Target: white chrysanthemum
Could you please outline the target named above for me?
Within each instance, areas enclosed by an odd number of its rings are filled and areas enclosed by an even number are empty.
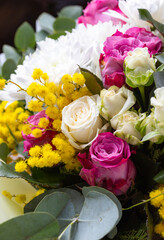
[[[162,23],[164,23],[164,0],[124,0],[119,0],[119,7],[122,11],[128,18],[128,22],[135,26],[141,27],[145,27],[145,28],[150,26],[150,24],[140,19],[138,9],[147,9],[151,14],[154,19]]]
[[[62,36],[57,40],[50,39],[48,38],[44,41],[38,43],[38,47],[35,52],[31,55],[26,57],[23,65],[19,65],[16,71],[15,70],[16,74],[11,74],[11,81],[26,89],[33,81],[31,76],[35,68],[39,68],[48,74],[51,81],[58,83],[64,74],[73,74],[79,71],[78,65],[89,70],[95,74],[99,77],[101,77],[100,73],[99,62],[99,57],[103,47],[103,44],[107,37],[115,33],[117,29],[124,33],[129,27],[128,24],[123,26],[119,25],[115,26],[111,22],[101,23],[101,22],[96,25],[88,25],[87,28],[81,24],[71,33],[67,33],[67,36]],[[0,92],[0,100],[6,100],[11,101],[23,99],[29,100],[29,96],[23,91],[18,92],[19,88],[15,85],[11,83],[9,83],[4,90]]]

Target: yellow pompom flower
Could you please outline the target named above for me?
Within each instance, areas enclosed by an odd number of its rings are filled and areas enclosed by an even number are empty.
[[[42,98],[43,98],[49,94],[49,90],[46,86],[40,85],[39,86],[37,92],[36,90],[37,96],[38,96]]]
[[[41,76],[41,78],[45,81],[49,80],[49,77],[47,73],[43,73]]]
[[[160,223],[156,225],[154,229],[155,233],[160,234],[162,234],[160,235],[164,234],[164,221],[161,221]]]
[[[33,72],[32,77],[34,80],[40,79],[43,74],[43,71],[39,68],[35,68]]]
[[[44,101],[47,106],[54,106],[56,102],[56,96],[54,94],[50,93],[49,94],[45,96]]]
[[[39,156],[41,153],[41,147],[37,145],[35,146],[31,148],[30,148],[29,152],[30,156],[35,157],[39,157]]]
[[[32,135],[36,138],[40,138],[42,135],[42,130],[41,130],[37,128],[36,127],[33,131],[32,129]]]
[[[84,76],[80,73],[74,73],[74,74],[72,78],[74,83],[76,83],[81,86],[83,86],[85,84],[85,80]]]
[[[48,144],[44,144],[42,148],[42,152],[43,154],[52,150],[52,146],[51,145],[47,143]]]
[[[63,90],[65,95],[68,95],[73,93],[75,88],[75,85],[71,83],[64,83],[63,86]]]
[[[161,218],[164,220],[164,206],[161,206],[158,211]]]
[[[23,171],[27,170],[27,163],[26,162],[22,160],[22,161],[17,162],[15,165],[15,171],[18,172],[25,172]]]
[[[26,112],[23,112],[19,114],[18,119],[18,120],[22,122],[22,123],[26,121],[30,115],[30,114]]]
[[[6,80],[4,79],[0,79],[0,90],[2,90],[5,86]]]
[[[57,98],[57,101],[56,101],[59,108],[60,109],[62,109],[70,103],[70,100],[66,97],[59,96],[61,97]]]
[[[34,96],[38,95],[38,90],[39,90],[41,85],[38,83],[34,82],[30,84],[26,91],[27,91],[27,94],[33,97],[36,97]]]
[[[161,191],[157,189],[158,190],[153,190],[155,191],[150,192],[149,196],[151,197],[149,198],[155,198],[151,200],[151,204],[156,207],[160,207],[161,203],[164,199],[163,195],[162,195],[159,194],[163,193]],[[160,196],[159,196],[157,195],[161,195]],[[156,197],[157,196],[159,197]]]
[[[51,92],[55,94],[57,92],[57,88],[59,88],[54,84],[56,83],[51,82],[50,83],[46,83],[46,87],[48,88],[49,92]]]
[[[54,120],[52,124],[54,129],[59,132],[60,130],[61,132],[61,125],[62,121],[59,119],[55,119],[57,120]]]
[[[60,112],[59,114],[59,109],[58,108],[53,106],[54,107],[49,107],[46,109],[46,113],[48,117],[52,119],[56,119],[59,118]]]
[[[34,112],[38,112],[42,111],[42,109],[43,103],[38,100],[31,100],[28,104],[28,108],[29,110]]]
[[[41,118],[38,124],[39,127],[42,128],[46,129],[47,128],[49,124],[49,120],[48,119],[44,117],[45,118]]]
[[[25,124],[22,129],[23,133],[26,135],[32,134],[31,133],[32,131],[30,125],[26,124]]]
[[[39,157],[30,157],[27,161],[29,166],[33,168],[34,167],[36,167],[39,160]]]
[[[62,76],[61,81],[65,84],[66,83],[68,83],[72,82],[72,77],[70,76],[72,75],[66,74]]]

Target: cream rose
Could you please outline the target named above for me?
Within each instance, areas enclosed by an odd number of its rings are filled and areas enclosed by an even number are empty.
[[[69,140],[72,145],[73,146],[78,149],[82,149],[86,147],[97,135],[98,134],[98,130],[102,128],[102,121],[100,117],[99,118],[99,113],[100,97],[97,95],[90,97],[89,96],[85,96],[74,101],[70,104],[65,107],[64,108],[62,112],[62,124],[61,128],[63,133],[67,136]]]
[[[129,90],[125,87],[118,88],[117,86],[113,86],[108,89],[109,90],[103,89],[100,94],[101,99],[101,103],[100,114],[107,120],[108,120],[128,110],[135,104],[136,100],[136,99],[132,91]]]
[[[142,137],[140,133],[137,128],[137,126],[140,122],[144,121],[143,120],[146,116],[146,114],[142,114],[141,116],[136,113],[132,111],[127,111],[118,117],[116,121],[116,119],[111,119],[111,126],[116,130],[114,133],[114,135],[123,139],[128,143],[132,145],[136,145],[139,144]]]
[[[152,97],[151,100],[151,105],[154,106],[154,117],[157,121],[162,123],[163,122],[164,124],[164,87],[160,87],[162,88],[158,88],[154,91],[155,97]]]

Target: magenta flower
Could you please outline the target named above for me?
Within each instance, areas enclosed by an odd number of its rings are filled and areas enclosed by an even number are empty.
[[[31,147],[34,147],[36,145],[43,145],[47,143],[50,143],[53,138],[56,134],[56,132],[54,131],[42,129],[41,128],[42,132],[42,136],[39,138],[35,138],[32,134],[26,135],[22,132],[22,137],[25,139],[24,144],[24,151],[29,151]],[[29,123],[35,126],[38,126],[38,124],[41,118],[44,118],[42,117],[49,119],[50,123],[48,127],[48,128],[51,127],[52,121],[54,120],[50,120],[48,116],[46,114],[44,110],[34,115],[30,116],[27,120]],[[32,130],[36,128],[37,127],[31,127]]]
[[[79,153],[78,158],[83,166],[81,170],[80,175],[88,184],[94,186],[96,185],[107,189],[117,195],[125,194],[131,185],[132,181],[134,180],[136,175],[136,171],[135,167],[133,163],[130,159],[131,154],[129,145],[123,140],[115,136],[111,132],[106,132],[98,135],[98,136],[93,142],[89,150],[89,154],[85,153]]]
[[[123,66],[124,60],[126,57],[129,51],[133,51],[135,49],[139,47],[147,47],[150,54],[151,55],[159,52],[161,48],[162,44],[161,40],[156,36],[151,33],[152,32],[147,31],[143,28],[134,27],[127,30],[124,34],[118,31],[110,37],[107,38],[104,44],[104,54],[100,54],[100,65],[103,82],[104,86],[107,88],[113,85],[120,87],[125,84],[125,76],[123,72]]]
[[[82,16],[78,18],[78,22],[79,24],[81,23],[86,24],[84,25],[90,24],[94,25],[98,23],[99,21],[104,22],[111,20],[112,20],[114,24],[118,24],[121,20],[114,18],[104,14],[104,12],[108,11],[110,9],[118,12],[122,14],[123,14],[119,8],[118,5],[118,1],[116,0],[94,0],[90,3],[88,4],[84,11],[84,16]]]

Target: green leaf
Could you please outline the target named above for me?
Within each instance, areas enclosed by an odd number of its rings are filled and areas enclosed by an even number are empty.
[[[139,13],[141,19],[146,21],[152,24],[160,33],[164,33],[164,25],[153,19],[150,13],[147,9],[138,9]]]
[[[13,47],[9,45],[3,45],[3,51],[5,55],[6,59],[10,59],[15,60],[13,61],[17,64],[19,60],[20,56],[14,47]]]
[[[157,70],[155,71],[160,72],[164,70],[164,64],[161,64],[157,69]]]
[[[37,206],[35,210],[35,212],[47,212],[51,214],[55,217],[57,217],[64,208],[67,203],[69,199],[68,195],[66,193],[60,192],[54,192],[44,197],[41,201]]]
[[[159,88],[164,86],[164,72],[163,71],[161,72],[154,72],[154,80],[156,88]]]
[[[79,216],[76,230],[72,239],[77,240],[91,240],[100,239],[102,238],[112,230],[115,228],[117,220],[118,220],[119,216],[119,212],[116,204],[106,195],[99,192],[94,191],[90,191],[85,197],[85,200],[84,205]]]
[[[60,18],[57,18],[53,25],[55,31],[57,32],[61,32],[66,31],[71,32],[74,27],[75,29],[75,25],[76,25],[74,20],[70,18],[62,17],[58,17]]]
[[[8,164],[6,164],[2,161],[0,161],[0,177],[16,178],[20,178],[20,175],[17,173],[13,171],[12,167]]]
[[[55,40],[59,38],[60,36],[65,35],[66,35],[66,32],[62,31],[58,31],[60,32],[55,32],[55,33],[48,36],[50,38],[54,39]]]
[[[7,59],[3,65],[2,68],[2,74],[4,78],[8,80],[9,79],[11,74],[15,72],[14,71],[16,68],[16,62],[15,64],[14,60],[10,59]]]
[[[40,25],[41,29],[49,33],[49,34],[53,33],[53,24],[55,20],[55,18],[51,15],[47,13],[42,13],[37,20],[38,20],[38,21]],[[43,32],[42,30],[41,32]]]
[[[164,64],[164,53],[161,54],[157,55],[155,55],[155,58],[160,62]]]
[[[155,182],[162,184],[164,184],[164,169],[162,169],[157,175],[156,174],[154,178],[153,178]]]
[[[7,144],[5,143],[1,143],[0,146],[0,159],[4,160],[5,162],[6,160],[6,159],[9,153],[10,152]]]
[[[24,152],[24,141],[21,142],[20,141],[16,147],[16,151],[20,154],[27,157],[28,155],[28,153],[26,152]]]
[[[18,143],[17,139],[8,125],[9,124],[6,124],[7,128],[8,128],[9,132],[13,138],[16,144],[18,145]]]
[[[58,223],[55,218],[51,215],[47,213],[30,213],[23,215],[12,219],[5,222],[0,225],[0,239],[7,240],[11,239],[12,236],[12,240],[44,240],[50,238],[56,237],[59,231],[59,227]]]
[[[43,30],[35,33],[36,42],[38,42],[44,40],[45,40],[45,39],[48,35],[48,33]]]
[[[58,14],[59,17],[66,17],[71,18],[76,20],[76,19],[82,15],[82,7],[77,5],[71,5],[73,6],[68,6],[63,8]]]
[[[34,31],[32,27],[29,23],[25,22],[17,29],[14,39],[14,42],[16,47],[22,51],[24,51],[28,48],[34,48],[35,46],[35,35]]]
[[[79,67],[80,71],[84,77],[86,81],[85,82],[86,85],[90,92],[92,92],[94,94],[99,94],[100,92],[103,88],[103,84],[101,80],[95,75],[88,70],[83,68]]]
[[[161,133],[155,131],[151,131],[153,132],[150,132],[144,136],[141,142],[144,142],[149,140],[155,137],[161,136]]]

